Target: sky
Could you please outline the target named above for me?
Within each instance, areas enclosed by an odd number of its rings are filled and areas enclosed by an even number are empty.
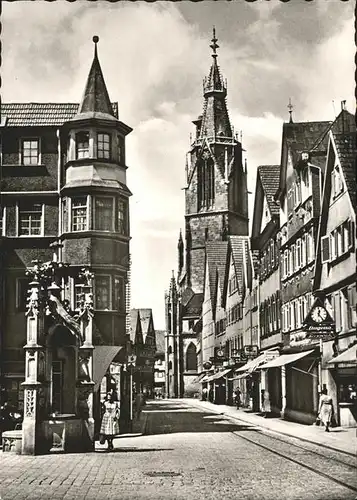
[[[184,228],[184,210],[185,158],[190,145],[190,134],[194,132],[192,121],[203,111],[202,79],[208,74],[211,63],[212,26],[215,25],[219,45],[218,60],[223,76],[228,82],[227,103],[232,125],[242,136],[248,167],[248,189],[254,194],[257,167],[262,164],[278,164],[280,160],[282,125],[289,118],[287,105],[291,97],[294,121],[333,120],[341,108],[341,100],[346,100],[348,110],[354,113],[354,48],[353,1],[321,0],[310,2],[295,0],[283,4],[277,0],[249,2],[242,1],[206,1],[200,2],[73,2],[5,2],[2,6],[2,81],[1,95],[3,102],[80,102],[93,56],[93,35],[99,35],[98,54],[111,100],[119,102],[119,118],[134,129],[127,139],[128,186],[134,195],[130,198],[131,251],[132,262],[131,307],[152,309],[156,329],[165,329],[164,295],[169,286],[172,270],[177,271],[177,244],[180,228]],[[251,219],[254,200],[250,193],[249,206]]]

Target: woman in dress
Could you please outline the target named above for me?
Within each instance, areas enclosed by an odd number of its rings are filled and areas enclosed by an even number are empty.
[[[318,417],[319,415],[320,420],[325,427],[325,431],[329,433],[329,426],[331,425],[331,421],[333,414],[333,403],[332,399],[327,393],[327,389],[323,388],[321,392],[319,404],[319,412]]]
[[[120,414],[119,407],[119,402],[113,401],[113,397],[111,393],[108,393],[104,402],[104,407],[105,411],[103,416],[100,430],[100,434],[104,436],[108,443],[108,450],[110,451],[114,449],[113,444],[113,439],[115,435],[119,434],[119,418]]]

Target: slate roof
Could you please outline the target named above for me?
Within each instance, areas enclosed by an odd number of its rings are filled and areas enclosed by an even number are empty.
[[[166,332],[163,330],[157,330],[155,331],[156,341],[156,354],[163,353],[165,353],[165,336]]]
[[[296,152],[309,151],[315,147],[318,151],[326,150],[328,141],[327,133],[333,123],[330,121],[318,121],[314,122],[308,122],[288,123],[283,125],[286,133],[286,139],[289,146]],[[325,136],[325,140],[321,141],[320,142],[321,136]]]
[[[12,127],[41,126],[62,126],[65,122],[74,118],[78,111],[79,107],[79,103],[2,103],[0,108],[1,116],[1,123],[6,118],[5,126]],[[115,117],[118,118],[118,103],[113,101],[112,106]]]
[[[270,211],[272,216],[279,215],[279,205],[274,202],[274,195],[276,194],[279,184],[280,165],[262,165],[258,167],[258,171],[263,189]]]
[[[137,323],[138,325],[139,317],[138,310],[136,309],[131,309],[129,314],[130,328],[129,335],[130,333],[130,340],[134,343],[136,339]]]
[[[243,293],[244,285],[244,245],[246,245],[246,252],[248,248],[247,243],[247,237],[232,235],[229,238],[236,275],[238,283],[239,294],[241,295]]]
[[[344,134],[333,134],[334,139],[344,177],[351,201],[356,210],[356,168],[357,148],[356,144],[357,136],[356,132],[352,133]]]
[[[218,278],[218,274],[221,278],[219,281],[221,289],[221,293],[223,297],[223,288],[224,282],[225,270],[227,259],[228,241],[216,241],[214,242],[207,242],[206,246],[206,250],[208,269],[208,274],[211,300],[215,301],[217,288]]]
[[[183,316],[186,317],[198,316],[201,314],[202,308],[203,299],[204,297],[203,293],[195,293],[197,294],[193,294],[188,302],[183,308]]]

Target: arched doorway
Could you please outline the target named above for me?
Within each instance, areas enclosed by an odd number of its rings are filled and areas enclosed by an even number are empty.
[[[188,347],[186,353],[186,371],[197,371],[197,350],[195,344],[191,342]]]

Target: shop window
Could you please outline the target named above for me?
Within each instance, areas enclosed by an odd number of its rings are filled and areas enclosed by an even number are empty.
[[[346,376],[346,380],[339,386],[340,399],[339,397],[341,403],[352,403],[357,404],[357,385],[354,377],[347,378]]]
[[[97,157],[101,159],[110,159],[111,153],[110,155],[111,147],[111,138],[109,134],[103,133],[98,133],[97,138]]]
[[[89,158],[89,132],[80,132],[76,134],[76,158],[78,159]]]
[[[99,310],[110,310],[111,306],[110,295],[111,297],[110,288],[110,276],[95,276],[95,308]]]
[[[114,206],[113,202],[113,198],[105,197],[95,197],[94,224],[94,229],[104,231],[113,231],[113,210]]]
[[[21,163],[24,165],[39,165],[39,139],[35,138],[29,139],[21,139]]]
[[[42,226],[43,226],[43,204],[27,203],[19,206],[19,223],[18,232],[19,236],[40,236],[43,232]]]
[[[71,231],[75,232],[84,231],[88,229],[88,218],[87,211],[88,213],[87,204],[87,196],[77,197],[71,199]]]

